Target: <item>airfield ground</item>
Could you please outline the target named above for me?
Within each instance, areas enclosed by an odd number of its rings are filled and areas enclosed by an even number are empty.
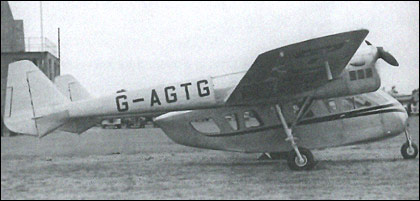
[[[366,145],[361,145],[314,151],[314,155],[319,162],[314,171],[296,172],[289,170],[285,161],[257,161],[258,154],[231,153],[190,148],[175,144],[166,137],[160,129],[122,130],[103,130],[99,128],[93,128],[81,136],[65,133],[52,134],[40,140],[36,138],[23,136],[6,138],[1,138],[1,199],[181,199],[352,199],[419,199],[419,159],[411,160],[403,160],[399,149],[405,141],[404,135],[384,141]],[[410,117],[410,130],[415,142],[419,145],[419,117]]]

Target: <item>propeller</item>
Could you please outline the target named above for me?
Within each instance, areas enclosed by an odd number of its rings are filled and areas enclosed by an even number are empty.
[[[399,66],[399,64],[398,62],[393,55],[386,51],[385,51],[383,47],[376,47],[378,52],[378,58],[380,58],[387,62],[389,64],[393,66]],[[373,46],[369,41],[365,40],[365,43],[370,46]]]

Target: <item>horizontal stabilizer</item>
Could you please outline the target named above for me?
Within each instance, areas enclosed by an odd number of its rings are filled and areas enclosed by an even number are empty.
[[[66,123],[69,119],[69,115],[67,111],[63,111],[63,112],[54,113],[43,117],[39,117],[35,119],[36,127],[37,125],[38,135],[39,137],[43,137],[55,130]]]
[[[80,134],[93,127],[100,121],[99,119],[91,117],[86,117],[84,118],[80,118],[72,119],[64,124],[63,126],[59,128],[59,130],[67,132]]]

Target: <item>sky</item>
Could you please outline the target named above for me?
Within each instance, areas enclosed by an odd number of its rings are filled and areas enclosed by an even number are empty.
[[[419,2],[260,2],[54,2],[42,2],[44,36],[57,44],[57,28],[60,27],[61,45],[61,74],[71,74],[95,96],[110,94],[120,89],[136,89],[210,75],[216,75],[247,70],[259,54],[269,50],[316,37],[364,28],[370,31],[366,39],[376,46],[382,46],[396,57],[401,66],[381,65],[380,73],[383,86],[388,89],[395,84],[399,93],[410,93],[414,89],[419,87]],[[40,37],[40,2],[9,2],[14,18],[24,20],[24,37]]]

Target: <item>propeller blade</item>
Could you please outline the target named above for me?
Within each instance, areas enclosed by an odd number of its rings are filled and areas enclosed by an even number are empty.
[[[399,63],[398,62],[393,55],[392,55],[388,52],[383,49],[382,47],[378,47],[379,58],[381,58],[389,64],[393,66],[399,66]]]
[[[399,66],[399,64],[395,57],[388,52],[383,49],[383,47],[377,47],[378,55],[378,57],[382,59],[389,64],[393,66]],[[374,46],[369,41],[365,40],[365,43],[369,46]]]

